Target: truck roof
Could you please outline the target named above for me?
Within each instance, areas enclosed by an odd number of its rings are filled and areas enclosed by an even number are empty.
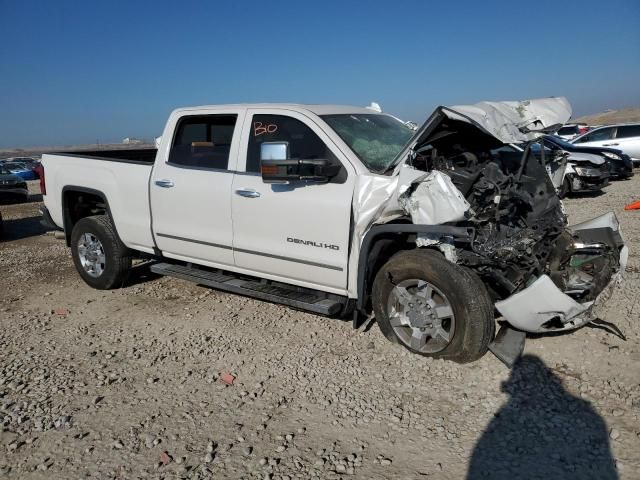
[[[311,112],[317,115],[342,114],[380,114],[380,113],[368,108],[354,106],[321,104],[307,104],[285,103],[245,103],[241,104],[228,104],[206,105],[178,108],[173,113],[191,112],[201,110],[221,109],[232,108],[257,108],[266,109],[273,108],[286,109]]]

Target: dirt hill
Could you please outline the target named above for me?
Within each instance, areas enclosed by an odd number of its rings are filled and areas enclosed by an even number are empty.
[[[584,116],[574,119],[575,122],[583,122],[592,125],[600,125],[631,122],[640,122],[640,107],[632,107],[619,110],[613,110]]]

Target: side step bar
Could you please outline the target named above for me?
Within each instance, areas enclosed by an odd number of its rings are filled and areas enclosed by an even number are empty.
[[[158,263],[151,266],[151,271],[157,274],[178,278],[214,288],[271,302],[283,304],[323,315],[331,316],[340,313],[343,309],[347,301],[346,297],[341,297],[309,289],[263,281],[256,279],[248,279],[239,277],[229,272],[213,271],[183,265],[167,263]]]

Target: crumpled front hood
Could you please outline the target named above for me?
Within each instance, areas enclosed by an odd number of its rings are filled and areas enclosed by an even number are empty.
[[[606,161],[602,156],[590,153],[578,152],[569,152],[568,161],[579,164],[588,163],[599,166],[605,163]]]
[[[472,124],[506,144],[528,142],[550,132],[568,121],[572,113],[572,108],[565,97],[551,97],[545,98],[519,101],[483,102],[472,105],[440,106],[435,111],[420,128],[411,141],[411,148],[425,140],[443,117],[466,122]]]

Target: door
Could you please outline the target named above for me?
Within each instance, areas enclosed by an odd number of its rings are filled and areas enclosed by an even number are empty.
[[[622,125],[624,126],[617,126],[615,139],[611,143],[611,147],[619,149],[636,161],[640,160],[640,125]]]
[[[573,143],[577,145],[590,146],[604,146],[604,145],[612,142],[614,131],[614,127],[605,127],[601,128],[598,128],[591,131],[574,141]]]
[[[154,167],[150,182],[150,195],[153,232],[158,248],[168,257],[218,266],[233,265],[231,207],[231,189],[237,158],[243,111],[237,110],[184,116],[175,121],[175,134],[168,149],[165,145],[166,161],[160,160]]]
[[[234,249],[236,265],[266,277],[313,288],[320,288],[337,293],[344,293],[347,286],[347,268],[352,198],[356,173],[348,160],[314,121],[299,113],[287,110],[269,109],[256,109],[247,111],[239,159],[239,170],[233,181],[232,207],[234,227]],[[288,142],[290,159],[327,159],[331,164],[340,166],[339,173],[327,183],[319,183],[300,181],[285,185],[263,183],[260,173],[260,147],[263,142]]]

